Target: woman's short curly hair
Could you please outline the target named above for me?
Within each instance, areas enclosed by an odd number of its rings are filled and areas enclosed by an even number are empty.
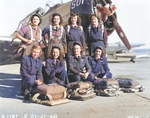
[[[33,45],[30,51],[30,55],[31,55],[33,50],[36,49],[36,50],[40,50],[40,55],[39,56],[43,55],[42,54],[42,50],[40,46],[36,44],[34,45]]]
[[[35,16],[39,18],[40,22],[39,21],[38,27],[42,22],[42,20],[39,14],[36,13],[32,15],[30,21],[32,24],[33,19]]]
[[[54,23],[54,18],[55,16],[59,16],[60,20],[60,21],[59,25],[63,23],[63,20],[60,14],[58,13],[54,13],[52,16],[52,17],[51,21],[53,25]]]
[[[77,13],[73,12],[72,12],[69,19],[68,20],[68,24],[71,25],[72,25],[71,18],[72,17],[77,16],[77,25],[79,25],[80,27],[81,23],[81,19]]]
[[[100,23],[100,21],[99,17],[95,14],[91,14],[90,19],[90,23],[92,20],[92,18],[93,16],[97,18],[99,23]]]

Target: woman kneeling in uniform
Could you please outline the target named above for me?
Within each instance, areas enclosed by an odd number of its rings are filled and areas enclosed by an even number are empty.
[[[75,42],[73,45],[73,51],[74,55],[72,56],[70,55],[68,59],[68,75],[70,82],[80,81],[82,81],[80,80],[85,81],[89,75],[91,71],[91,68],[86,57],[87,56],[81,55],[81,47],[82,47],[81,43],[79,43]]]
[[[53,47],[52,48],[50,58],[46,60],[46,64],[45,69],[47,76],[48,77],[44,78],[45,83],[47,84],[51,84],[55,83],[60,84],[68,84],[69,82],[68,83],[68,78],[67,73],[65,69],[65,65],[63,61],[63,56],[61,52],[61,49],[59,47],[55,46]]]
[[[103,50],[104,49],[100,46],[99,46],[95,48],[93,52],[94,53],[94,57],[90,57],[88,58],[89,62],[90,66],[91,64],[92,71],[90,75],[91,76],[88,76],[87,80],[92,82],[96,79],[98,79],[103,78],[106,74],[106,78],[112,78],[112,73],[111,73],[107,64],[107,60],[106,58],[102,56]]]
[[[24,95],[25,95],[25,99],[28,99],[29,95],[34,87],[35,84],[36,86],[36,80],[41,79],[39,80],[43,81],[42,69],[42,65],[43,65],[41,60],[38,58],[42,53],[42,51],[39,45],[33,45],[32,49],[31,47],[31,51],[30,55],[26,56],[23,57],[21,62],[20,73],[22,75],[22,79],[21,84],[22,84],[22,88],[21,88]]]

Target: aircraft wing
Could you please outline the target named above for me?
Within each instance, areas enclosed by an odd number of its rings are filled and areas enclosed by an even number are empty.
[[[127,48],[126,48],[124,44],[120,43],[110,43],[106,49],[107,57],[107,62],[114,63],[124,62],[128,62],[130,61],[134,63],[135,62],[134,59],[135,59],[137,55],[131,51],[130,53]],[[142,46],[146,44],[142,44],[132,43],[130,44],[132,48],[132,49],[136,47]]]
[[[15,40],[11,46],[10,43],[12,40],[8,35],[8,37],[6,36],[0,36],[0,65],[3,64],[7,64],[13,62],[11,63],[15,63],[15,59],[14,61],[12,54],[15,49],[17,49],[18,45],[20,44],[20,40],[18,39]]]
[[[107,48],[106,49],[106,53],[109,54],[114,54],[116,52],[123,50],[127,50],[127,49],[124,44],[120,43],[109,43]],[[131,43],[131,48],[133,48],[145,45],[146,44],[136,43]]]

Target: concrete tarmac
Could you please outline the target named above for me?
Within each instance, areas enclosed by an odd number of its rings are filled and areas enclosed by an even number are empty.
[[[150,118],[150,69],[149,71],[150,65],[150,58],[143,58],[139,59],[135,59],[135,63],[128,62],[124,63],[108,63],[110,69],[113,74],[113,78],[131,78],[137,80],[141,85],[145,87],[145,91],[143,92],[131,93],[121,93],[120,96],[116,97],[108,97],[96,96],[95,98],[86,100],[87,101],[79,101],[73,100],[72,99],[70,103],[54,106],[47,106],[33,103],[27,100],[24,100],[22,96],[21,97],[19,93],[20,91],[20,85],[21,77],[19,72],[20,66],[19,64],[4,65],[0,66],[0,118],[57,118],[112,118]]]

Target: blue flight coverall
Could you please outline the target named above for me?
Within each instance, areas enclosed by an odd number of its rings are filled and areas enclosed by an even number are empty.
[[[107,78],[112,78],[112,73],[111,73],[109,68],[107,64],[107,59],[104,57],[99,58],[101,59],[96,59],[93,57],[89,57],[88,60],[90,65],[92,69],[92,71],[90,75],[91,76],[88,76],[87,80],[93,82],[95,77],[99,78],[103,78],[104,76],[105,74]]]
[[[42,68],[42,60],[41,60],[38,58],[37,58],[34,60],[31,55],[27,55],[29,56],[24,56],[22,59],[20,69],[20,73],[22,77],[22,82],[21,80],[22,88],[22,92],[24,92],[24,95],[28,95],[30,92],[31,94],[32,88],[35,84],[35,80],[40,79],[42,81],[43,81]]]
[[[68,79],[67,72],[65,69],[65,65],[63,61],[64,60],[57,60],[56,62],[52,59],[47,59],[46,62],[45,70],[48,76],[47,78],[43,78],[46,80],[44,80],[46,84],[58,83],[59,84],[67,84],[69,83]]]
[[[84,50],[82,51],[85,51],[85,42],[84,31],[81,30],[81,26],[76,26],[74,27],[70,26],[70,29],[68,29],[68,26],[66,26],[65,29],[66,33],[67,45],[67,57],[68,59],[69,55],[73,55],[73,43],[78,42],[76,43],[81,43]],[[69,30],[69,32],[67,31]]]
[[[89,55],[91,56],[95,56],[94,55],[93,51],[96,47],[101,46],[104,50],[107,44],[107,32],[105,28],[103,29],[101,29],[101,25],[99,23],[98,27],[94,27],[91,25],[90,32],[88,28],[86,32],[86,37],[89,51]]]

